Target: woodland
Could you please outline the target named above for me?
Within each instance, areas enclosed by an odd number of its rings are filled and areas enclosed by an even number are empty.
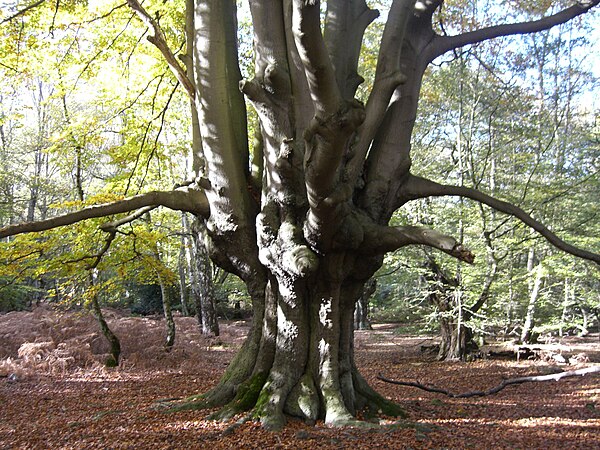
[[[56,1],[0,1],[0,363],[0,444],[19,447],[120,447],[182,448],[199,439],[220,447],[327,448],[397,448],[489,446],[556,447],[562,431],[574,449],[597,447],[600,430],[598,374],[600,370],[600,102],[599,0],[380,0],[304,0]],[[108,435],[121,422],[122,439]],[[86,410],[81,405],[84,396],[94,399]]]

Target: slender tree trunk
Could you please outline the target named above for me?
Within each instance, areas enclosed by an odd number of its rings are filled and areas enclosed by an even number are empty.
[[[168,350],[174,345],[176,332],[175,323],[172,312],[171,299],[169,287],[165,282],[163,278],[159,274],[159,281],[163,306],[163,311],[166,323],[167,334],[165,342],[165,346]]]
[[[187,268],[188,267],[186,255],[186,252],[188,248],[188,240],[186,236],[187,231],[185,218],[182,215],[182,223],[180,245],[180,249],[178,259],[179,288],[180,294],[180,300],[182,311],[182,315],[186,317],[190,315],[188,308]]]
[[[161,272],[163,265],[158,248],[155,248],[155,256],[158,266],[156,273],[161,292],[161,296],[166,327],[166,335],[165,346],[167,350],[170,350],[174,344],[176,332],[175,323],[172,312],[171,298],[170,291],[170,287],[167,283],[164,276]]]
[[[104,364],[108,367],[115,367],[119,365],[119,362],[121,350],[120,342],[117,336],[111,330],[103,315],[99,302],[97,293],[94,291],[91,298],[92,311],[99,324],[102,333],[107,340],[110,346],[110,354]],[[88,283],[89,287],[93,288],[94,282],[94,278],[92,274],[89,274],[88,279]]]
[[[212,276],[212,269],[208,255],[206,251],[203,235],[202,226],[196,219],[191,227],[191,231],[193,242],[192,258],[193,262],[192,270],[194,273],[194,277],[192,285],[192,292],[196,306],[196,312],[201,330],[203,334],[211,334],[217,337],[220,333],[215,304],[214,286]]]
[[[372,329],[368,315],[370,298],[372,297],[376,290],[377,286],[377,282],[375,278],[371,278],[365,285],[363,291],[355,305],[354,320],[354,328],[357,330],[368,330]]]
[[[534,254],[533,247],[529,254],[528,264],[530,277],[535,277],[530,282],[530,294],[523,327],[521,335],[521,342],[525,344],[530,344],[535,342],[533,334],[533,330],[535,323],[535,314],[539,293],[543,279],[542,271],[540,265],[533,267]]]

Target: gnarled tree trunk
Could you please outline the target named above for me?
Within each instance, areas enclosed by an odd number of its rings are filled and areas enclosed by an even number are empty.
[[[504,35],[542,31],[586,12],[600,1],[583,2],[535,22],[488,27],[455,36],[438,35],[432,27],[434,14],[444,1],[393,0],[387,16],[373,85],[366,105],[353,98],[362,78],[356,73],[364,30],[379,15],[362,0],[328,0],[323,28],[319,0],[249,0],[254,28],[255,73],[252,79],[241,81],[236,40],[236,2],[219,0],[187,0],[187,49],[184,68],[173,54],[154,14],[146,11],[137,0],[126,0],[152,32],[148,39],[161,51],[173,73],[193,101],[195,179],[171,192],[151,192],[38,222],[0,228],[0,237],[64,226],[81,220],[160,205],[193,213],[207,226],[206,248],[211,259],[222,268],[240,277],[246,283],[254,311],[248,338],[214,390],[181,407],[221,405],[220,418],[248,409],[268,428],[282,427],[286,413],[312,421],[322,417],[328,425],[351,424],[359,409],[400,415],[400,409],[374,392],[356,370],[353,347],[353,308],[368,281],[382,264],[385,253],[413,244],[428,245],[466,262],[473,262],[473,255],[452,237],[418,226],[390,226],[392,214],[410,200],[449,195],[469,198],[521,219],[562,250],[600,263],[599,255],[568,245],[520,208],[468,187],[443,185],[411,174],[411,140],[423,74],[432,60],[454,49]],[[259,122],[256,146],[249,150],[244,95],[257,112]]]

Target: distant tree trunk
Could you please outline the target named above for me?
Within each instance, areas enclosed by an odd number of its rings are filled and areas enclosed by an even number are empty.
[[[533,331],[535,324],[535,317],[536,307],[543,278],[540,264],[534,267],[535,252],[531,247],[528,258],[528,271],[530,275],[534,277],[534,279],[530,281],[530,295],[523,327],[521,335],[521,342],[524,344],[530,344],[535,342]]]
[[[465,360],[468,354],[478,348],[473,339],[473,334],[466,322],[471,318],[471,313],[466,314],[462,307],[461,293],[455,289],[460,285],[456,277],[450,277],[445,274],[432,257],[427,264],[428,273],[424,277],[429,285],[429,302],[437,309],[441,340],[437,360]]]
[[[368,308],[370,299],[375,292],[377,287],[377,282],[375,278],[371,278],[365,285],[361,295],[358,299],[355,306],[354,321],[354,328],[358,330],[368,330],[372,329],[368,316]]]
[[[172,311],[171,298],[169,286],[166,281],[164,275],[161,274],[161,269],[163,265],[158,249],[159,248],[155,248],[155,256],[159,266],[156,271],[158,282],[160,287],[163,309],[163,313],[165,318],[167,335],[166,337],[165,344],[166,349],[170,350],[174,344],[176,331]]]
[[[163,307],[164,316],[166,321],[167,337],[166,336],[165,346],[168,350],[174,345],[175,339],[175,323],[173,317],[172,310],[170,293],[169,288],[166,284],[163,278],[159,274],[159,281],[161,292]]]
[[[564,328],[566,324],[568,310],[570,298],[569,291],[569,279],[565,277],[564,284],[563,300],[561,318],[559,329],[559,336],[562,337],[564,333]]]
[[[473,334],[471,328],[467,326],[464,322],[458,322],[452,319],[442,318],[440,321],[440,330],[441,338],[440,347],[437,358],[439,360],[465,360],[468,354],[478,348],[473,339]]]
[[[188,246],[188,240],[186,236],[185,218],[182,217],[182,231],[180,243],[180,250],[178,260],[179,285],[180,291],[180,300],[182,311],[182,315],[186,317],[190,315],[187,304],[188,304],[187,277],[186,268],[187,268],[186,253]]]
[[[163,308],[163,312],[166,324],[167,338],[166,336],[165,346],[167,350],[170,350],[174,344],[175,340],[175,323],[173,317],[169,283],[165,276],[166,268],[162,260],[159,247],[157,243],[153,243],[153,249],[155,261],[155,271],[160,288]],[[145,216],[149,227],[152,224],[150,212],[148,212]]]
[[[91,300],[92,311],[99,324],[102,333],[107,340],[110,346],[110,354],[104,364],[108,367],[115,367],[119,365],[119,362],[121,350],[120,342],[116,335],[112,332],[105,319],[101,310],[97,293],[93,292]],[[94,278],[91,273],[88,277],[88,282],[90,287],[93,287],[94,283]]]
[[[214,287],[212,276],[212,270],[208,254],[204,243],[202,225],[195,219],[191,227],[191,231],[193,240],[193,246],[192,271],[194,274],[192,286],[192,292],[196,306],[196,311],[199,324],[203,334],[212,334],[217,337],[220,334],[215,305]]]
[[[580,329],[580,333],[579,331],[578,336],[583,337],[588,335],[589,333],[589,317],[590,315],[588,310],[584,307],[580,307],[580,309],[582,313],[583,322],[581,326],[579,327]]]

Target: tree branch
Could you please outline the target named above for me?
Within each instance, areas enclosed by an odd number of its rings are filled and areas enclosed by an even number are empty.
[[[117,229],[121,226],[125,224],[130,223],[136,220],[141,217],[145,214],[153,210],[159,206],[157,205],[151,205],[142,208],[127,216],[117,220],[103,224],[98,228],[108,233],[116,233]]]
[[[365,80],[357,72],[359,58],[365,30],[379,15],[378,11],[370,8],[364,0],[328,0],[324,31],[324,37],[331,61],[335,69],[336,78],[343,98],[348,99],[354,98],[357,88]]]
[[[569,21],[576,17],[585,13],[600,3],[600,0],[589,0],[587,1],[579,1],[574,5],[550,16],[545,17],[538,20],[511,24],[505,24],[493,26],[454,36],[437,36],[432,44],[430,55],[427,59],[430,61],[450,50],[499,37],[512,35],[533,33],[546,30]]]
[[[200,189],[185,186],[171,191],[154,191],[117,201],[98,205],[90,206],[74,212],[44,220],[10,225],[0,228],[0,239],[18,234],[43,231],[73,224],[84,220],[117,214],[151,206],[164,206],[176,210],[186,211],[205,217],[209,216],[209,206],[204,192]]]
[[[365,233],[365,238],[359,250],[363,253],[377,253],[393,251],[406,246],[418,244],[432,247],[440,250],[462,261],[469,263],[473,263],[475,257],[471,251],[458,242],[452,237],[435,230],[425,228],[416,226],[402,226],[396,227],[374,226],[367,229]]]
[[[503,380],[499,385],[484,391],[473,391],[457,394],[435,386],[427,386],[417,382],[392,380],[385,377],[379,372],[377,378],[382,381],[392,384],[404,386],[415,387],[428,392],[439,393],[452,398],[465,398],[486,396],[494,394],[499,392],[507,386],[529,382],[558,381],[563,378],[578,376],[582,376],[593,373],[600,373],[600,366],[593,366],[587,368],[547,375],[523,377]]]
[[[26,13],[26,12],[39,6],[46,1],[44,0],[39,0],[18,11],[12,15],[4,19],[0,22],[0,25],[4,25],[3,24],[12,20]]]
[[[195,98],[195,87],[191,80],[187,76],[185,68],[180,65],[172,51],[167,44],[165,36],[160,26],[141,5],[137,0],[127,0],[127,3],[130,7],[147,26],[152,30],[154,34],[147,37],[148,41],[158,48],[164,57],[169,67],[177,79],[182,85],[192,100]]]
[[[293,15],[292,22],[294,38],[306,75],[311,96],[318,116],[326,117],[337,112],[342,102],[342,97],[337,82],[334,70],[324,42],[320,27],[320,2],[315,0],[293,0]]]
[[[511,203],[497,199],[473,188],[440,184],[423,178],[411,175],[403,187],[401,192],[403,197],[411,200],[434,196],[458,196],[471,199],[479,202],[499,211],[517,218],[543,236],[546,240],[559,249],[578,257],[592,261],[600,264],[600,254],[595,253],[578,248],[562,240],[545,226],[519,207]]]
[[[399,71],[400,55],[408,23],[414,12],[414,0],[396,0],[392,4],[381,41],[381,45],[376,68],[374,83],[366,105],[364,122],[361,127],[359,140],[355,147],[355,153],[348,165],[349,181],[354,182],[364,165],[364,161],[373,139],[382,122],[388,107],[392,95],[398,86],[406,81],[406,76]]]

